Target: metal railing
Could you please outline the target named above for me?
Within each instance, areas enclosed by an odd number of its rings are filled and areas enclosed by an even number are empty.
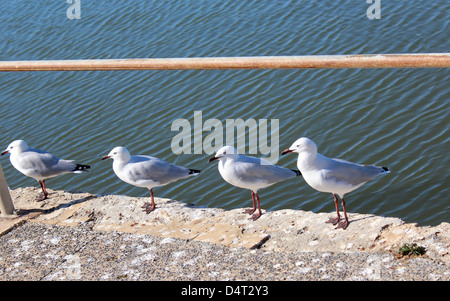
[[[0,208],[1,216],[3,217],[7,217],[13,215],[14,211],[14,207],[10,193],[6,181],[1,164],[0,165]]]
[[[176,58],[155,58],[133,59],[102,59],[80,60],[66,60],[0,61],[0,71],[97,71],[120,70],[195,70],[234,69],[303,69],[354,68],[450,68],[450,53],[425,53],[423,54],[373,54],[351,55],[328,55],[306,56],[276,56],[242,57]]]
[[[303,56],[270,56],[248,57],[220,57],[198,58],[155,58],[133,59],[102,59],[80,60],[44,60],[22,61],[0,61],[0,72],[23,71],[103,71],[126,70],[208,70],[231,69],[332,69],[355,68],[450,68],[450,53],[424,53],[422,54],[371,54],[349,55],[325,55]],[[0,210],[2,216],[13,215],[14,207],[3,172],[0,164]]]

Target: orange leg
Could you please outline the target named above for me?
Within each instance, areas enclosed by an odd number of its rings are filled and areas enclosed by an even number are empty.
[[[341,228],[345,230],[348,226],[349,223],[346,211],[345,202],[343,197],[342,199],[342,205],[344,213],[345,220],[339,223],[337,227],[337,228]]]
[[[244,212],[242,213],[253,214],[256,210],[255,195],[256,194],[252,191],[251,190],[253,205],[253,209],[248,209],[244,210]]]
[[[338,199],[336,195],[337,194],[333,194],[334,198],[334,201],[337,214],[337,218],[331,218],[327,221],[325,222],[328,223],[333,223],[331,224],[335,225],[340,221],[340,217],[338,203]]]
[[[42,197],[38,199],[38,201],[42,201],[48,198],[48,194],[46,190],[45,183],[45,179],[41,181],[39,181],[39,183],[43,193],[43,196]]]
[[[150,188],[151,199],[151,203],[148,202],[144,203],[144,205],[140,208],[143,208],[146,213],[148,214],[154,210],[156,206],[154,200],[153,190],[151,189]]]
[[[258,213],[251,215],[253,216],[249,219],[253,219],[251,220],[256,221],[262,214],[261,210],[260,205],[259,197],[257,193],[255,193],[255,197],[257,202],[258,208]],[[256,208],[255,209],[256,211]]]

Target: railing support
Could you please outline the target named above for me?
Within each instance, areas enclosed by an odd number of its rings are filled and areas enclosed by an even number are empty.
[[[1,164],[0,165],[0,209],[1,213],[0,216],[3,217],[15,217],[14,210],[15,209],[12,200],[6,181]]]

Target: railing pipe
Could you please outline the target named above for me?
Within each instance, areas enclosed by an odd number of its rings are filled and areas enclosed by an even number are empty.
[[[241,57],[169,58],[116,59],[61,60],[8,61],[0,61],[0,71],[97,71],[120,70],[177,70],[248,69],[320,69],[335,68],[339,69],[347,68],[450,68],[450,53],[425,53],[423,54],[372,54],[350,55],[326,55],[304,56],[275,56]]]

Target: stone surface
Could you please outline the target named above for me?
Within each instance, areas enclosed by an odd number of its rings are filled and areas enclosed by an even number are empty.
[[[218,208],[203,208],[169,199],[155,198],[157,209],[148,215],[140,208],[149,198],[137,198],[125,196],[105,195],[49,190],[49,199],[42,202],[35,201],[40,191],[36,188],[20,188],[10,191],[19,217],[11,219],[0,219],[0,235],[8,238],[8,232],[18,228],[33,227],[29,224],[44,225],[50,230],[57,229],[67,234],[51,237],[45,242],[51,250],[52,242],[59,246],[53,255],[48,253],[47,259],[54,256],[63,260],[59,263],[63,265],[70,259],[64,257],[74,253],[77,248],[95,248],[97,244],[91,245],[92,241],[109,233],[115,237],[121,232],[138,238],[146,237],[151,240],[158,238],[159,243],[179,241],[186,243],[192,242],[185,247],[197,245],[224,250],[239,250],[248,256],[248,252],[257,252],[276,257],[278,253],[286,257],[299,255],[315,258],[311,260],[339,257],[350,258],[360,256],[363,264],[370,269],[372,261],[388,266],[399,266],[399,261],[393,259],[395,251],[405,243],[416,243],[426,248],[425,257],[413,259],[414,267],[407,267],[401,279],[410,279],[408,269],[424,270],[420,265],[431,265],[427,270],[442,269],[448,272],[428,273],[425,279],[449,279],[448,267],[450,263],[450,223],[443,223],[434,227],[420,227],[416,224],[405,223],[401,219],[354,213],[349,214],[350,224],[346,230],[336,229],[333,225],[324,223],[336,213],[316,213],[299,210],[282,210],[266,212],[256,221],[249,220],[249,214],[244,214],[242,209],[226,210]],[[292,267],[301,274],[309,275],[314,269],[309,261],[295,259]],[[50,271],[40,273],[36,278],[60,279],[55,267],[49,266]],[[14,241],[23,250],[31,247],[30,239]],[[69,245],[77,236],[89,241],[83,246]],[[397,279],[402,272],[401,268],[395,272],[385,275],[389,279]],[[372,279],[368,273],[365,278],[358,273],[344,279]],[[246,279],[230,275],[217,273],[217,278]],[[333,278],[329,271],[316,276],[320,279]],[[22,260],[8,264],[26,266],[31,262]],[[348,268],[352,264],[347,260],[339,259],[340,264]],[[203,258],[197,262],[191,258],[187,262],[207,264],[207,260]],[[112,251],[110,260],[103,258],[102,260],[112,264],[116,260]],[[173,253],[169,256],[183,257],[189,252],[185,250],[177,255]],[[152,260],[152,252],[144,252],[147,260]],[[107,250],[109,246],[103,246],[104,242],[98,242],[98,246]],[[102,271],[102,277],[108,278],[108,272]],[[109,264],[105,264],[97,269],[106,269]],[[152,250],[151,246],[144,245],[142,248]],[[81,263],[89,259],[80,257]],[[206,279],[216,279],[211,274]],[[296,279],[286,274],[286,279]],[[280,263],[280,269],[288,267]],[[75,229],[69,231],[60,229]],[[251,262],[255,259],[247,259]]]

